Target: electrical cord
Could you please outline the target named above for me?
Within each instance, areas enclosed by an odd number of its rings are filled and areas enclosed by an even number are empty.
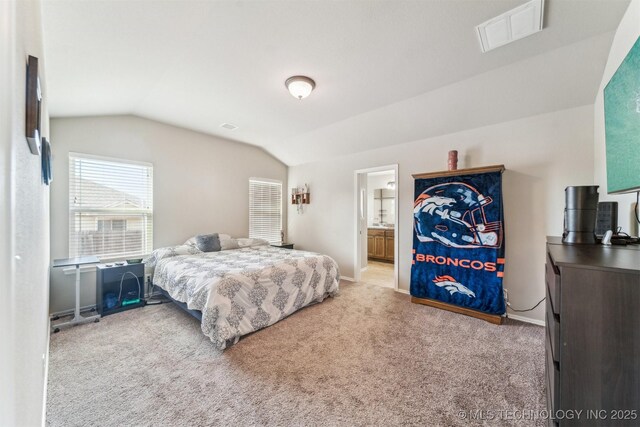
[[[507,305],[512,311],[517,312],[526,312],[531,311],[538,307],[542,302],[546,300],[546,297],[543,297],[538,303],[532,307],[528,309],[524,309],[520,310],[521,309],[515,309],[511,307],[511,303],[507,302]]]
[[[621,232],[621,227],[618,227],[615,236],[619,237],[621,236],[626,238],[626,240],[623,240],[623,244],[639,244],[640,242],[639,238],[637,237],[633,237],[627,233],[622,231]]]
[[[130,271],[127,271],[122,275],[119,288],[118,304],[122,305],[121,299],[122,291],[122,287],[124,279],[127,274],[131,274],[135,278],[138,285],[138,298],[142,297],[141,296],[141,287],[139,279],[134,273]]]
[[[153,283],[151,283],[151,287],[149,295],[148,299],[147,297],[146,305],[158,305],[172,302],[172,301],[164,297],[164,295],[160,295],[156,296],[153,295],[154,291],[156,285]],[[159,300],[155,300],[156,298],[160,298]]]
[[[640,224],[640,206],[639,208],[640,200],[640,191],[637,191],[636,194],[636,205],[634,211],[635,217],[637,222]]]

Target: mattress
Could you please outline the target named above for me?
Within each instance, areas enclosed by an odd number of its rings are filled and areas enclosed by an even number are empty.
[[[201,329],[220,350],[238,342],[240,337],[271,325],[308,305],[320,302],[338,293],[340,276],[337,264],[330,256],[310,252],[265,246],[252,247],[216,252],[201,252],[193,247],[182,246],[155,250],[146,265],[153,268],[153,284],[163,289],[175,300],[186,303],[189,309],[202,311]]]

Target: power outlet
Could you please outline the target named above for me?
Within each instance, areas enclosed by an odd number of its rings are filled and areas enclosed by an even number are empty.
[[[505,302],[506,305],[509,306],[508,290],[507,289],[503,289],[503,294]]]

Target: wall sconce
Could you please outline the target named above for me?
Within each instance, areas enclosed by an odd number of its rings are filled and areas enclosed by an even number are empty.
[[[291,197],[291,203],[297,206],[297,211],[299,214],[303,213],[303,205],[310,204],[310,197],[309,188],[307,184],[305,184],[304,187],[298,187],[292,188]]]

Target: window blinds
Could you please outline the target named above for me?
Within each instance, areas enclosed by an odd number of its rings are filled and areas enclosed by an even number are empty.
[[[153,166],[148,163],[126,161],[75,153],[69,153],[69,257],[92,255],[105,258],[118,258],[144,255],[152,252],[153,242]]]
[[[281,243],[282,217],[282,183],[280,182],[257,178],[250,178],[249,182],[250,186],[249,209],[249,237],[265,239],[271,243]]]

